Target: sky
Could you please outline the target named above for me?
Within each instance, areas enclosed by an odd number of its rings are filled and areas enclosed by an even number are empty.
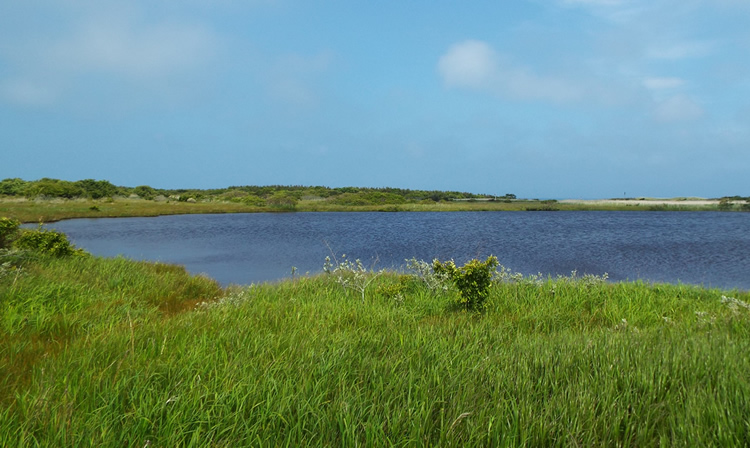
[[[462,191],[529,198],[586,198],[750,195],[750,0],[127,0],[0,0],[0,178],[106,179],[116,185],[206,189],[243,185],[304,185],[376,187]]]

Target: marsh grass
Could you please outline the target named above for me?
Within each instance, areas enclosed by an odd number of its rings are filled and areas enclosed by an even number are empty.
[[[333,276],[298,277],[284,282],[220,290],[210,279],[189,276],[179,267],[93,257],[77,260],[46,260],[29,263],[14,285],[0,279],[2,314],[0,369],[0,446],[636,446],[747,446],[750,442],[750,386],[745,378],[750,366],[748,294],[677,285],[611,283],[573,276],[554,279],[506,277],[493,285],[482,315],[453,309],[456,291],[429,288],[424,281],[394,273],[381,273],[367,290],[364,302],[358,294],[347,295]],[[394,301],[386,287],[398,285],[402,300]]]
[[[83,199],[65,200],[61,199],[47,200],[8,199],[0,200],[0,216],[8,216],[26,223],[49,222],[72,218],[92,218],[148,216],[187,214],[257,212],[265,209],[255,206],[232,202],[199,202],[193,203],[173,201],[161,202],[140,199],[118,198],[97,200]]]
[[[574,203],[555,203],[550,205],[543,201],[523,200],[515,200],[511,202],[497,201],[454,201],[368,205],[345,205],[327,202],[316,199],[305,199],[298,201],[293,208],[262,206],[249,203],[216,200],[191,203],[175,201],[161,202],[141,199],[123,198],[90,200],[92,199],[71,199],[36,200],[0,198],[0,216],[12,217],[25,223],[49,222],[72,218],[89,218],[151,216],[182,214],[262,212],[404,212],[501,211],[552,210],[597,210],[620,211],[647,210],[668,211],[687,211],[718,210],[716,206],[673,206],[660,204],[654,205],[645,204],[633,205]]]

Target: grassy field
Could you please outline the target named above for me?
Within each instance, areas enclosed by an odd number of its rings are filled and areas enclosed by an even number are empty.
[[[190,276],[178,266],[74,255],[63,259],[28,254],[0,271],[0,446],[586,446],[750,446],[750,325],[749,294],[675,285],[606,282],[596,277],[545,279],[508,277],[492,286],[485,313],[477,314],[455,308],[456,291],[430,288],[417,277],[385,272],[372,279],[364,294],[344,290],[333,275],[298,277],[279,283],[222,289],[210,278]]]
[[[335,204],[318,200],[301,200],[291,209],[283,209],[265,206],[252,206],[241,203],[228,201],[210,201],[190,203],[174,201],[160,202],[135,198],[97,199],[70,199],[33,200],[18,198],[0,198],[0,216],[14,218],[26,223],[41,222],[51,222],[71,218],[121,217],[184,214],[258,212],[311,211],[331,212],[344,211],[384,211],[388,212],[411,211],[513,211],[536,210],[620,210],[624,211],[639,210],[718,210],[715,205],[703,206],[650,204],[646,202],[637,205],[621,204],[604,204],[515,200],[510,202],[496,201],[476,201],[434,202],[356,206]]]

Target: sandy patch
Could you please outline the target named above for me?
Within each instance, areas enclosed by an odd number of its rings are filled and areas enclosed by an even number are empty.
[[[718,205],[719,201],[717,200],[703,199],[667,199],[650,198],[646,199],[600,199],[594,200],[570,199],[560,200],[559,203],[572,203],[598,205],[603,205],[607,204],[612,205],[662,205],[703,206]]]

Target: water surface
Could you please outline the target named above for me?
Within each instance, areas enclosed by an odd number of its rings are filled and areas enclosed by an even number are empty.
[[[140,218],[80,219],[62,221],[49,226],[66,233],[75,244],[96,255],[126,257],[182,264],[192,273],[205,273],[223,284],[268,281],[290,276],[293,266],[300,273],[321,271],[325,256],[346,254],[376,268],[401,268],[406,258],[454,260],[460,264],[471,258],[496,255],[504,266],[523,274],[569,275],[571,271],[600,275],[607,272],[611,280],[642,280],[658,282],[701,284],[710,287],[750,289],[750,214],[711,212],[664,212],[559,211],[555,212],[404,212],[395,213],[331,212],[183,215]]]

